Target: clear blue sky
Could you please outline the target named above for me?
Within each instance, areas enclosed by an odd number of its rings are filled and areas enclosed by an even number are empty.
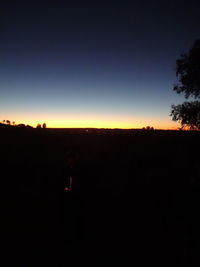
[[[18,1],[2,4],[1,11],[0,32],[0,120],[9,119],[18,123],[23,122],[34,126],[38,123],[46,122],[49,127],[115,127],[129,128],[140,127],[149,125],[158,128],[176,128],[177,124],[171,121],[170,115],[171,104],[180,103],[185,99],[173,91],[173,86],[176,82],[175,69],[175,62],[181,53],[187,52],[192,45],[195,39],[200,38],[199,15],[199,1],[189,1],[185,2],[176,1],[105,1],[76,1],[72,4],[66,3],[69,1],[23,1]]]

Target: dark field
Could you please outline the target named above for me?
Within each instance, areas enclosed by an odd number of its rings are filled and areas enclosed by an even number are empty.
[[[162,266],[199,266],[200,244],[200,159],[199,155],[200,139],[200,132],[124,130],[120,130],[42,129],[19,129],[14,127],[0,129],[1,165],[1,239],[8,258],[15,261],[15,266],[80,266],[84,264],[94,266],[100,265],[139,266],[155,265]],[[64,184],[65,178],[71,176],[73,180],[73,190],[64,192]]]

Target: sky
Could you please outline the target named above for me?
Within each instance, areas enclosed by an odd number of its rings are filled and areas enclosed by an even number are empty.
[[[178,104],[184,102],[184,97],[173,91],[173,87],[176,82],[176,60],[183,53],[188,52],[196,39],[200,38],[199,1],[192,0],[188,1],[149,1],[145,0],[135,1],[72,1],[49,1],[4,1],[0,6],[0,121],[6,119],[35,126],[39,123],[46,123],[48,127],[64,127],[131,128],[139,128],[147,126],[152,126],[157,129],[175,129],[180,126],[171,120],[170,113],[172,104]]]

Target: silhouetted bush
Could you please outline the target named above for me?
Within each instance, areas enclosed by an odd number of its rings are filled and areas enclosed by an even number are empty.
[[[147,127],[144,127],[141,129],[150,131],[154,130],[154,128],[149,126],[145,126]]]

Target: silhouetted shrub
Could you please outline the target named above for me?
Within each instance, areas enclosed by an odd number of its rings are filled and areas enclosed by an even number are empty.
[[[36,127],[37,129],[41,129],[41,124],[38,123]]]
[[[154,128],[149,126],[145,126],[147,127],[143,127],[142,130],[146,130],[150,131],[154,130]]]

